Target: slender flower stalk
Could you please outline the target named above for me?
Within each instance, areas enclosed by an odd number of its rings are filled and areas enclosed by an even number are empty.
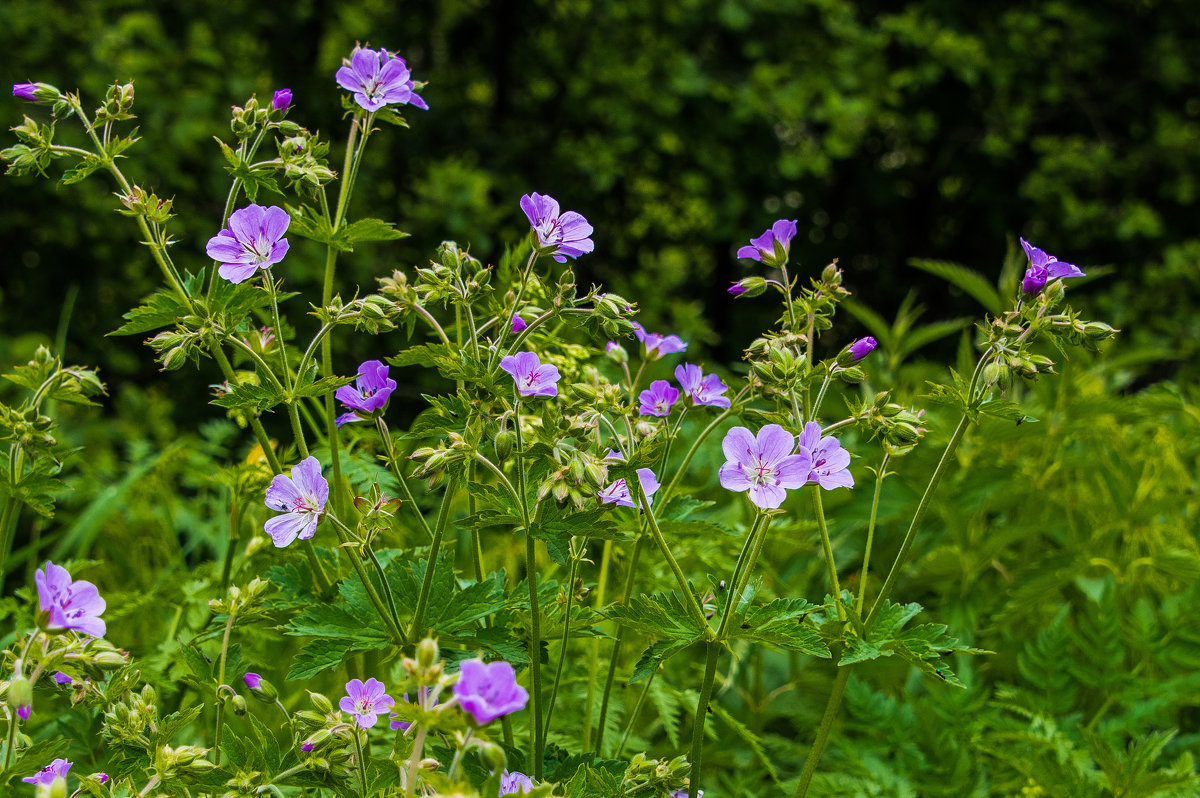
[[[869,568],[877,517],[878,508],[883,482],[888,473],[887,468],[891,453],[885,452],[876,474],[875,488],[869,520],[858,594],[856,601],[856,613],[861,616],[868,583]]]
[[[450,509],[457,487],[458,477],[451,477],[444,494],[441,508],[437,522],[433,532],[426,569],[408,638],[415,640],[419,638],[424,617],[439,555],[442,540],[448,521]]]

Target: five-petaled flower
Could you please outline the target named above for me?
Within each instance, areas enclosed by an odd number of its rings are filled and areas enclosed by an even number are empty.
[[[827,490],[842,487],[850,488],[854,486],[854,481],[849,469],[851,457],[834,436],[821,437],[821,425],[816,422],[808,422],[799,438],[800,449],[809,453],[811,460],[811,469],[807,478],[807,483],[814,483]]]
[[[107,605],[94,584],[83,580],[72,581],[69,572],[64,568],[47,561],[44,569],[35,571],[35,580],[41,610],[45,618],[44,626],[48,630],[72,630],[95,637],[103,637],[106,632],[106,624],[100,617]]]
[[[335,393],[335,398],[351,411],[340,416],[336,420],[337,425],[369,419],[381,413],[397,385],[396,381],[388,377],[389,366],[378,360],[368,360],[359,365],[355,387],[347,385],[339,387]]]
[[[777,268],[787,264],[790,242],[797,232],[797,221],[780,219],[757,238],[752,238],[749,245],[745,245],[738,249],[736,254],[738,258],[749,258]]]
[[[1022,290],[1027,294],[1036,294],[1041,291],[1048,280],[1058,278],[1069,278],[1085,276],[1084,272],[1073,264],[1060,261],[1054,256],[1050,255],[1021,238],[1021,243],[1030,261],[1030,265],[1026,271],[1022,283]]]
[[[31,776],[22,778],[24,782],[41,786],[49,786],[53,784],[56,779],[61,778],[65,780],[67,773],[74,763],[66,759],[59,758],[53,760],[52,763],[45,768]]]
[[[685,395],[689,397],[695,406],[712,406],[726,408],[731,407],[731,400],[723,394],[729,389],[714,372],[705,376],[700,367],[692,364],[684,364],[676,367],[675,375]]]
[[[786,497],[786,490],[799,488],[806,484],[811,470],[812,459],[809,451],[804,449],[794,453],[796,439],[779,425],[771,424],[762,428],[756,436],[744,427],[734,427],[725,436],[722,445],[727,461],[719,470],[720,484],[727,489],[738,492],[748,491],[751,502],[759,508],[770,509],[779,507]]]
[[[255,203],[231,213],[228,222],[228,228],[221,231],[207,242],[206,251],[209,257],[221,264],[217,274],[233,283],[240,283],[252,276],[260,268],[266,268],[280,262],[288,252],[289,244],[284,235],[290,223],[290,218],[286,211],[276,206],[262,207]]]
[[[515,672],[509,663],[502,661],[485,664],[479,658],[461,662],[459,678],[453,686],[453,691],[463,709],[471,714],[477,724],[482,726],[500,717],[525,708],[528,701],[528,692],[516,683]]]
[[[557,384],[560,378],[558,368],[551,364],[542,364],[538,355],[532,352],[523,351],[502,358],[500,365],[502,369],[513,377],[518,393],[524,396],[557,396]]]
[[[639,396],[640,404],[639,411],[641,415],[666,416],[670,413],[671,408],[679,396],[679,392],[667,380],[657,380],[652,382],[649,388],[641,392]]]
[[[639,506],[639,496],[631,492],[625,479],[618,479],[596,495],[602,503],[611,503],[620,506],[635,508]],[[640,468],[635,470],[642,489],[649,502],[661,485],[654,473],[650,468]],[[625,460],[619,453],[614,453],[618,456],[613,457],[614,452],[610,452],[609,459]]]
[[[530,777],[519,772],[504,770],[501,776],[499,791],[499,796],[516,795],[524,795],[529,793],[534,789],[534,784]]]
[[[395,704],[394,699],[386,693],[385,684],[371,677],[365,683],[358,679],[352,679],[346,685],[347,695],[340,699],[339,708],[343,711],[354,715],[357,725],[363,728],[369,728],[375,725],[381,712],[388,710]]]
[[[274,92],[272,99],[272,109],[279,112],[285,111],[290,107],[293,97],[292,92],[290,88],[282,88]]]
[[[568,257],[573,258],[594,251],[594,242],[589,238],[594,229],[581,214],[571,211],[560,213],[560,205],[554,198],[534,192],[521,197],[520,204],[537,238],[537,247],[540,252],[552,255],[557,262],[564,263]]]
[[[675,335],[664,335],[647,332],[641,324],[637,322],[632,323],[635,335],[643,345],[645,356],[656,360],[665,355],[686,351],[688,344]]]
[[[389,53],[386,49],[374,50],[356,47],[348,61],[336,71],[336,81],[343,88],[353,93],[357,104],[369,112],[375,112],[387,105],[409,104],[427,111],[428,105],[415,91],[415,86],[404,59]]]
[[[290,478],[278,473],[266,491],[265,502],[268,507],[286,514],[267,519],[263,529],[271,538],[277,548],[289,546],[297,537],[303,540],[313,537],[319,520],[323,514],[329,493],[329,483],[321,474],[321,465],[315,457],[310,456],[293,467]]]
[[[856,340],[849,345],[848,349],[851,354],[853,362],[861,360],[876,348],[877,342],[873,336],[868,336]]]

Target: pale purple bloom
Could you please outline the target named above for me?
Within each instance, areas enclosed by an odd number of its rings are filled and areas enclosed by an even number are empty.
[[[786,497],[786,490],[799,488],[806,484],[811,468],[812,459],[808,450],[800,449],[798,453],[792,451],[797,440],[779,425],[771,424],[762,428],[756,437],[745,427],[734,427],[726,435],[722,444],[727,461],[719,470],[720,483],[726,489],[739,492],[748,490],[751,502],[759,508],[770,509],[779,507]]]
[[[1051,279],[1086,276],[1076,265],[1057,260],[1056,256],[1050,255],[1021,238],[1020,240],[1030,262],[1022,282],[1022,290],[1028,294],[1035,294],[1041,291],[1047,281]]]
[[[513,377],[518,392],[523,396],[557,396],[557,384],[560,378],[558,368],[551,364],[542,364],[539,357],[533,352],[523,351],[502,358],[500,365],[502,369]]]
[[[12,85],[12,96],[31,101],[37,101],[36,91],[38,86],[33,83],[17,83]]]
[[[107,605],[94,584],[84,580],[72,581],[68,570],[47,560],[44,570],[40,569],[34,573],[41,611],[48,614],[46,628],[50,630],[72,630],[95,637],[103,637],[106,632],[106,624],[100,617]]]
[[[625,479],[619,479],[597,494],[599,499],[603,503],[611,503],[621,506],[635,508],[639,506],[639,496],[632,494]],[[645,493],[648,500],[652,500],[652,496],[659,489],[660,484],[652,470],[648,468],[642,468],[635,470],[642,489]],[[624,460],[624,457],[619,456],[614,457],[614,452],[610,452],[608,459]]]
[[[394,699],[386,694],[384,684],[373,677],[364,682],[358,679],[352,679],[346,685],[347,695],[340,699],[339,707],[342,711],[355,715],[356,724],[364,729],[372,727],[377,723],[379,711],[386,711],[394,705]]]
[[[727,290],[728,293],[735,296],[745,293],[747,289],[739,281],[733,283]]]
[[[877,342],[873,336],[869,336],[858,339],[850,344],[848,348],[851,353],[854,362],[861,360],[876,348]]]
[[[53,760],[51,764],[36,773],[32,776],[22,778],[24,782],[41,786],[47,786],[52,785],[56,778],[65,778],[73,763],[66,759],[59,758]]]
[[[675,368],[675,376],[685,395],[689,397],[694,405],[712,406],[726,408],[731,407],[731,400],[723,394],[729,389],[715,373],[704,375],[701,367],[686,363]]]
[[[511,330],[514,334],[521,332],[529,326],[519,315],[514,315],[512,319]]]
[[[786,262],[790,246],[790,242],[797,232],[797,224],[795,220],[780,219],[774,223],[772,227],[757,238],[752,238],[750,244],[740,247],[736,254],[738,258],[748,258],[766,263],[770,266],[779,266]]]
[[[338,417],[335,421],[337,425],[369,419],[383,410],[397,385],[396,381],[388,377],[389,366],[378,360],[368,360],[359,365],[355,387],[347,386],[338,387],[334,397],[351,411]]]
[[[370,112],[374,112],[390,104],[410,104],[425,111],[429,107],[417,93],[411,75],[404,59],[391,54],[385,49],[373,50],[356,47],[347,63],[338,69],[335,76],[337,82],[342,88],[354,93],[354,98],[359,106]]]
[[[640,323],[632,322],[635,335],[644,346],[645,355],[654,359],[658,359],[665,355],[681,352],[687,349],[688,344],[675,335],[662,335],[654,333],[648,333]]]
[[[233,283],[240,283],[252,276],[260,268],[266,268],[280,262],[288,252],[289,244],[284,235],[290,224],[290,218],[286,211],[276,206],[262,207],[255,203],[231,213],[227,227],[209,240],[206,246],[208,256],[221,264],[217,274]]]
[[[679,396],[679,392],[667,380],[657,380],[652,382],[649,388],[640,393],[639,398],[641,404],[639,409],[640,415],[650,415],[662,417],[668,415],[672,406]]]
[[[499,791],[500,796],[513,795],[522,795],[527,794],[533,790],[534,784],[532,780],[526,775],[519,772],[512,772],[505,770],[501,776]]]
[[[53,679],[57,684],[62,685],[72,684],[74,680],[72,677],[60,671],[56,671],[53,675]]]
[[[809,453],[812,461],[807,479],[808,484],[816,483],[828,491],[840,487],[850,488],[854,486],[854,480],[848,468],[851,460],[850,455],[833,436],[821,437],[821,425],[816,422],[808,422],[799,438],[800,451]]]
[[[606,354],[611,354],[621,348],[617,342],[613,341],[609,341],[606,343],[605,350]]]
[[[262,678],[259,674],[252,672],[246,672],[243,677],[244,682],[249,689],[256,690],[261,686]]]
[[[502,661],[485,664],[479,658],[461,662],[459,679],[454,684],[453,691],[463,709],[471,714],[477,724],[482,726],[500,717],[522,709],[527,705],[528,692],[516,683],[515,672],[509,663]]]
[[[272,100],[272,108],[276,111],[286,111],[291,105],[293,96],[290,88],[282,88],[274,92]]]
[[[564,263],[568,257],[573,258],[594,251],[594,242],[589,238],[594,229],[580,213],[569,211],[560,214],[560,204],[550,196],[534,193],[521,196],[520,205],[537,237],[539,250],[552,255],[557,262]]]
[[[323,515],[329,492],[329,483],[321,474],[321,465],[315,457],[310,456],[293,467],[290,478],[278,473],[266,491],[265,502],[268,507],[284,514],[265,521],[264,530],[272,539],[275,546],[280,548],[289,546],[297,537],[303,541],[314,536],[319,519]]]

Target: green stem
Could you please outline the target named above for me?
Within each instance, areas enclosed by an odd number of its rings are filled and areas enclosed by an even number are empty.
[[[730,407],[714,418],[695,439],[669,484],[659,493],[659,499],[661,506],[665,506],[667,501],[673,494],[680,481],[686,472],[693,458],[706,438],[730,416],[744,393],[749,389],[746,385],[734,398]]]
[[[695,715],[692,741],[689,759],[691,766],[688,793],[689,798],[697,798],[700,785],[700,774],[702,761],[705,721],[712,694],[715,677],[717,660],[721,649],[720,643],[714,640],[706,642],[706,656],[704,677]]]
[[[593,704],[599,661],[599,648],[600,642],[598,638],[593,638],[591,642],[591,652],[588,658],[588,675],[581,746],[581,750],[585,752],[590,750],[591,738],[591,727],[593,716]],[[600,568],[596,590],[595,606],[602,609],[605,603],[608,574],[612,558],[613,540],[605,540],[603,545]]]
[[[641,484],[640,480],[635,480],[637,484],[640,506],[644,511],[651,533],[673,572],[689,608],[698,625],[706,630],[706,638],[712,639],[712,631],[708,624],[707,619],[678,563],[674,557],[657,523],[653,510]]]
[[[625,730],[615,755],[617,759],[621,759],[625,747],[637,717],[644,703],[648,693],[658,672],[656,669],[646,680],[645,684],[634,706],[633,710],[629,713]]]
[[[541,696],[542,686],[540,659],[540,613],[537,584],[535,538],[527,527],[526,536],[527,581],[529,586],[530,612],[530,651],[532,679],[533,724],[531,729],[534,757],[534,778],[539,781],[543,778],[544,742]]]
[[[360,729],[354,728],[353,735],[358,761],[358,766],[363,798],[367,798],[367,767],[366,758],[360,736]]]
[[[384,570],[373,549],[370,545],[366,545],[366,550],[370,560],[380,580],[382,590],[392,618],[396,627],[401,628],[400,622],[393,594],[386,578]]]
[[[740,599],[741,591],[738,587],[746,570],[746,563],[755,547],[755,543],[762,523],[767,516],[760,513],[756,517],[737,560],[732,574],[726,586],[728,590],[717,633],[717,639],[723,639],[735,605]]]
[[[496,356],[503,347],[504,340],[511,330],[512,319],[516,314],[539,253],[535,247],[531,252],[526,264],[511,311],[508,315],[506,320],[497,333],[495,348],[489,355],[488,368],[489,373],[494,367]]]
[[[430,528],[413,495],[405,479],[395,452],[394,443],[386,423],[382,417],[377,417],[376,424],[384,446],[388,464],[405,499],[429,539],[433,540],[433,532]]]
[[[424,740],[427,732],[423,725],[418,727],[414,740],[414,744],[412,752],[408,761],[405,791],[406,798],[415,798],[416,777],[423,747]]]
[[[569,639],[570,625],[570,613],[574,596],[574,588],[580,560],[584,555],[586,551],[588,540],[584,537],[579,556],[572,559],[571,567],[569,572],[567,590],[567,598],[564,615],[562,640],[560,648],[560,652],[550,698],[547,705],[545,726],[542,737],[548,736],[554,709],[566,658]]]
[[[827,567],[831,590],[838,613],[840,619],[845,620],[846,616],[842,600],[839,580],[832,547],[827,527],[819,485],[811,485],[814,511],[817,522]]]
[[[227,657],[228,648],[236,613],[231,605],[224,633],[220,652],[218,672],[218,690],[225,684]],[[216,725],[214,737],[214,764],[220,766],[221,756],[221,749],[220,745],[222,736],[225,701],[218,691],[216,712]]]
[[[830,695],[815,738],[807,758],[795,793],[793,798],[804,798],[814,775],[838,712],[852,666],[840,667],[831,689]]]
[[[457,477],[451,477],[447,486],[435,528],[432,533],[429,556],[409,635],[410,639],[417,640],[419,636],[431,589],[442,540],[449,516],[450,508],[457,485]]]
[[[229,536],[222,569],[221,593],[227,592],[231,576],[232,564],[236,547],[240,537],[240,526],[242,515],[242,504],[234,498],[229,515]]]
[[[860,580],[859,592],[856,603],[856,612],[861,616],[868,583],[869,565],[873,543],[873,539],[876,526],[877,514],[883,481],[887,474],[886,470],[888,465],[890,454],[885,452],[880,466],[876,474],[876,481],[869,521],[867,538]]]
[[[369,598],[391,636],[402,647],[407,645],[407,640],[398,623],[394,620],[380,597],[363,565],[361,556],[355,551],[359,543],[351,539],[348,528],[334,516],[327,514],[333,524],[343,548],[347,551],[350,560]]]
[[[595,752],[597,757],[603,756],[606,719],[612,687],[614,682],[625,626],[618,622],[603,693],[597,731],[597,741]],[[637,537],[632,554],[621,604],[626,608],[630,601],[634,586],[639,557],[645,538],[644,534]]]

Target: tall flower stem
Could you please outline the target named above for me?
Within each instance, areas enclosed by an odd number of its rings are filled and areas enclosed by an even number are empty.
[[[830,695],[815,738],[806,760],[794,798],[802,798],[806,795],[835,720],[838,714],[848,679],[853,666],[839,667],[831,689]]]
[[[636,702],[628,716],[625,729],[615,755],[617,759],[621,758],[634,724],[657,675],[658,670],[656,670],[648,676]]]
[[[750,386],[745,386],[735,395],[730,408],[726,409],[712,420],[700,433],[695,439],[669,484],[659,494],[661,506],[665,506],[687,470],[693,458],[709,435],[721,425],[734,412],[733,408],[737,406],[739,401],[748,390]]]
[[[689,798],[697,798],[699,793],[705,725],[707,710],[712,694],[715,677],[717,661],[722,645],[714,639],[706,642],[706,660],[701,692],[697,704],[689,760],[691,766],[688,793]]]
[[[354,728],[353,733],[358,762],[358,768],[363,798],[367,798],[368,794],[367,787],[367,766],[366,757],[364,753],[364,747],[360,738],[360,729]]]
[[[840,619],[845,620],[846,616],[842,601],[840,585],[833,551],[825,517],[821,495],[821,487],[815,484],[811,486],[814,514],[817,521],[828,572],[830,587],[838,613]]]
[[[545,742],[543,725],[541,696],[542,692],[540,622],[540,611],[538,597],[538,583],[536,571],[536,557],[535,540],[530,529],[526,529],[526,543],[527,577],[530,605],[530,650],[532,678],[533,726],[531,730],[534,756],[534,775],[537,780],[541,780],[543,776],[544,746]]]
[[[348,552],[350,560],[361,582],[368,597],[396,643],[402,647],[407,644],[407,640],[397,621],[392,616],[385,605],[363,565],[362,558],[355,550],[358,543],[352,539],[349,528],[332,515],[328,515],[338,535],[344,549]],[[383,584],[387,590],[386,580]]]
[[[16,731],[19,725],[19,718],[14,707],[10,706],[6,709],[8,713],[8,726],[3,764],[3,771],[7,772],[11,762],[12,754],[16,739]],[[40,634],[40,630],[35,630],[25,644],[19,660],[21,664],[19,676],[24,674],[24,663],[34,642]]]
[[[488,367],[489,372],[494,368],[496,357],[503,348],[504,340],[511,330],[512,320],[520,306],[520,302],[530,278],[538,257],[538,251],[535,247],[531,252],[523,271],[522,276],[512,308],[505,321],[500,327],[497,336],[494,350],[489,354]]]
[[[220,689],[225,683],[227,655],[231,634],[235,619],[236,612],[231,605],[223,636],[219,659],[218,672],[218,688],[216,714],[216,724],[214,738],[214,764],[220,765],[221,757],[221,750],[220,746],[224,722],[225,697],[220,694]]]
[[[422,632],[421,626],[428,604],[428,599],[433,582],[441,544],[448,521],[452,501],[457,488],[458,477],[451,477],[446,488],[438,518],[432,534],[429,557],[409,634],[410,639],[416,640]]]
[[[588,675],[581,745],[581,750],[585,752],[590,751],[593,713],[593,705],[599,662],[599,638],[593,638],[588,663]],[[599,575],[597,581],[595,607],[604,607],[607,590],[608,575],[612,558],[613,540],[605,540],[603,545]]]
[[[410,489],[407,484],[394,448],[394,442],[385,421],[380,417],[376,417],[376,425],[383,443],[389,467],[392,472],[403,495],[402,498],[406,500],[414,515],[430,540],[433,538],[433,533],[420,510]]]
[[[423,725],[418,727],[414,741],[413,749],[408,762],[405,789],[405,798],[414,798],[416,794],[416,786],[417,774],[425,737],[427,732]]]
[[[640,506],[645,514],[652,535],[668,563],[683,594],[689,610],[698,624],[708,630],[706,635],[711,637],[712,633],[704,614],[687,580],[672,553],[658,525],[649,501],[640,480],[635,480],[637,483]]]
[[[556,668],[555,676],[549,701],[547,705],[545,726],[543,737],[548,735],[568,649],[571,618],[570,617],[574,595],[574,587],[577,576],[579,562],[585,554],[588,540],[584,537],[578,557],[573,557],[568,577],[567,592],[567,599],[563,619],[563,631],[558,662]]]
[[[741,594],[757,559],[757,552],[761,551],[760,540],[765,538],[766,531],[765,527],[769,522],[770,516],[760,512],[755,519],[741,551],[727,586],[728,591],[717,633],[717,640],[723,640],[736,604],[740,600]]]
[[[298,401],[292,394],[293,388],[293,381],[287,357],[287,347],[283,335],[283,331],[278,306],[277,287],[274,280],[271,268],[267,266],[264,270],[264,281],[269,294],[276,337],[279,344],[280,356],[285,387],[287,392],[287,410],[291,424],[294,439],[302,458],[306,458],[310,455],[299,416]]]
[[[607,712],[625,628],[623,624],[618,623],[615,636],[603,693],[598,723],[595,753],[597,757],[603,757],[603,750]],[[632,595],[640,552],[646,539],[644,532],[636,539],[631,557],[624,591],[621,601],[622,607],[627,607]]]
[[[877,517],[878,506],[883,482],[887,475],[887,469],[890,453],[885,452],[880,465],[876,473],[876,481],[869,521],[859,588],[859,592],[856,602],[856,612],[861,616],[868,583],[869,566]]]

